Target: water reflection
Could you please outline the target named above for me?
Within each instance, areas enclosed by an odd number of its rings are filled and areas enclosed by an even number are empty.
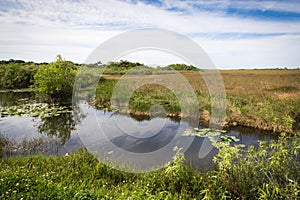
[[[72,131],[76,130],[76,125],[80,122],[81,118],[74,118],[74,117],[72,113],[63,113],[58,116],[42,118],[41,119],[37,121],[37,129],[39,134],[42,134],[51,137],[56,137],[60,140],[61,144],[65,144],[67,140],[69,140],[71,136]]]
[[[242,127],[239,126],[235,127],[230,127],[226,128],[227,134],[225,135],[234,136],[240,141],[233,143],[236,144],[245,144],[246,146],[247,147],[251,145],[255,147],[258,147],[259,143],[259,141],[264,141],[277,140],[278,138],[278,136],[272,132],[270,131],[265,131],[249,127]]]
[[[18,140],[25,139],[29,139],[34,138],[40,135],[59,139],[61,144],[65,144],[71,137],[72,132],[76,129],[76,126],[81,120],[84,116],[78,112],[75,118],[70,106],[69,108],[69,112],[63,112],[59,116],[43,117],[35,117],[37,118],[26,116],[11,116],[0,119],[0,123],[1,129],[0,133]],[[0,92],[0,107],[8,107],[21,105],[25,103],[38,102],[38,100],[33,92]]]
[[[1,91],[0,94],[0,107],[8,107],[13,106],[20,105],[24,104],[24,102],[33,100],[36,101],[37,99],[34,94],[33,92],[27,92],[29,91],[23,92],[5,92]]]

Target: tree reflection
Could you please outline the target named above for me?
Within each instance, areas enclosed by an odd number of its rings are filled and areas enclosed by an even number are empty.
[[[36,100],[35,99],[34,93],[30,92],[16,92],[10,91],[12,92],[0,92],[0,107],[9,107],[13,106],[20,105],[24,104],[24,102],[32,100]]]
[[[41,122],[40,120],[37,125],[38,131],[41,135],[42,134],[53,137],[57,137],[59,140],[61,144],[65,144],[68,139],[70,139],[72,131],[76,130],[76,126],[85,116],[82,114],[76,114],[76,118],[73,113],[74,112],[65,112],[67,113],[62,113],[58,116],[47,117],[45,118],[41,118]]]

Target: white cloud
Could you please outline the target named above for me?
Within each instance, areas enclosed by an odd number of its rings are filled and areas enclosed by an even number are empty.
[[[269,10],[280,11],[291,12],[300,13],[300,8],[299,10],[300,4],[300,2],[298,1],[256,1],[258,0],[246,1],[241,0],[237,1],[234,1],[233,5],[232,3],[231,5],[236,8],[241,9],[252,9]]]
[[[90,52],[105,40],[119,33],[137,28],[166,28],[189,36],[194,39],[209,52],[217,66],[221,67],[226,66],[238,67],[251,66],[272,66],[276,65],[293,66],[299,65],[297,55],[299,43],[300,21],[265,21],[248,18],[246,19],[225,15],[222,9],[226,9],[229,5],[233,7],[233,1],[223,0],[215,1],[174,1],[164,0],[162,8],[139,2],[135,4],[114,0],[50,1],[43,0],[37,1],[17,0],[18,6],[12,6],[13,0],[6,9],[0,8],[0,59],[20,58],[26,60],[41,61],[52,61],[58,53],[75,62],[83,62]],[[299,12],[298,3],[288,3],[276,1],[234,1],[235,8],[252,9],[254,8],[280,10],[292,12]],[[283,33],[287,36],[248,39],[242,38],[228,38],[222,33],[252,34],[266,34]],[[199,6],[215,6],[217,10],[211,12],[195,8],[195,4]],[[175,7],[180,8],[185,12],[167,10]],[[210,34],[219,36],[213,40]],[[202,34],[202,38],[196,36]],[[161,62],[167,62],[165,58]],[[285,51],[281,52],[284,46]]]
[[[171,64],[177,63],[181,63],[190,64],[186,62],[186,61],[179,57],[170,53],[164,52],[166,51],[156,50],[139,50],[141,51],[136,51],[132,52],[129,54],[127,54],[117,60],[127,60],[133,62],[147,63],[147,65],[155,67],[158,66],[165,66]]]
[[[16,25],[12,24],[6,24],[2,26],[6,31],[0,31],[0,51],[1,59],[20,59],[41,62],[50,62],[54,60],[56,55],[59,54],[68,59],[82,64],[89,54],[100,44],[111,37],[121,32],[118,31],[95,31],[91,30],[75,29],[71,27],[55,26],[29,26],[25,24]]]
[[[208,54],[216,66],[220,68],[249,68],[247,67],[256,68],[283,67],[299,67],[300,60],[298,52],[300,52],[300,36],[287,35],[285,36],[279,36],[260,38],[253,39],[233,40],[204,40],[200,38],[195,39]]]
[[[260,10],[264,11],[267,10],[280,11],[300,13],[300,8],[299,10],[300,2],[298,1],[279,1],[281,0],[276,1],[272,0],[268,1],[254,0],[213,0],[215,1],[199,0],[196,1],[192,0],[187,0],[183,1],[179,0],[162,0],[164,9],[179,8],[188,12],[199,11],[206,12],[205,8],[213,9],[215,11],[219,11],[219,13],[223,13],[229,8],[233,8],[245,10]]]

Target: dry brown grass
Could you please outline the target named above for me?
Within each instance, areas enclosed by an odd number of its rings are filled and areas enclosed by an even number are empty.
[[[284,99],[292,100],[296,98],[300,98],[300,70],[229,70],[225,70],[221,72],[223,78],[227,93],[230,94],[242,96],[250,96],[248,95],[259,97],[268,97],[280,100]]]
[[[227,95],[235,95],[243,97],[247,97],[251,96],[258,97],[265,97],[272,98],[280,100],[291,100],[300,99],[300,70],[221,70],[220,73],[224,82],[225,87]],[[188,79],[195,90],[196,91],[208,92],[203,79],[199,72],[183,72],[183,75]],[[200,72],[204,74],[208,74],[211,72]]]

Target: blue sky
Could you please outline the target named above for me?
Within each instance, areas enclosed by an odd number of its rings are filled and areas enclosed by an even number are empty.
[[[52,62],[56,55],[60,54],[67,59],[81,64],[89,54],[100,44],[111,37],[129,30],[144,28],[163,28],[177,32],[190,38],[196,42],[205,50],[217,67],[221,69],[238,68],[300,67],[300,5],[300,1],[296,0],[277,1],[241,0],[159,0],[67,0],[60,1],[48,0],[0,0],[0,59],[20,59],[39,62]],[[159,52],[147,51],[128,55],[125,59],[156,65],[162,65],[183,61],[173,56]]]

